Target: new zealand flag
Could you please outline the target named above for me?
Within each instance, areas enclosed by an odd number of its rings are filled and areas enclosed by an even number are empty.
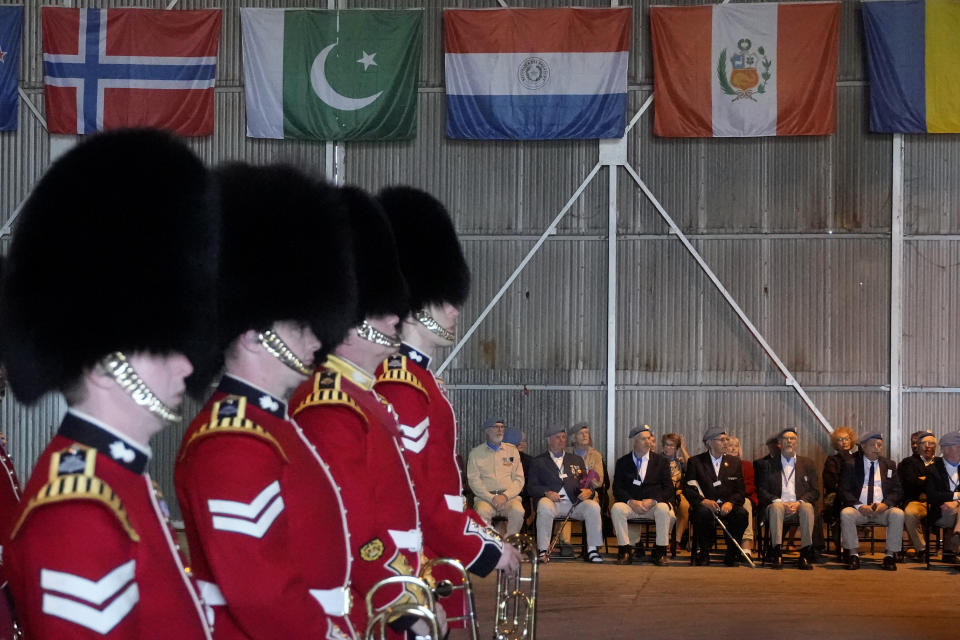
[[[0,131],[13,131],[17,129],[18,123],[18,83],[19,53],[23,19],[23,6],[0,6]]]

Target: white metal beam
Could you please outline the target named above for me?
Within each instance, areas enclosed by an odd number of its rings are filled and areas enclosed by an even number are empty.
[[[893,134],[891,214],[890,329],[890,378],[889,421],[890,431],[888,455],[898,459],[908,452],[902,450],[905,443],[902,431],[902,392],[903,286],[903,240],[904,178],[903,170],[904,154],[904,143],[903,134]]]
[[[608,271],[607,340],[606,409],[606,461],[611,467],[617,450],[616,433],[616,358],[617,336],[617,217],[618,209],[617,186],[618,171],[616,165],[610,164],[608,168]]]

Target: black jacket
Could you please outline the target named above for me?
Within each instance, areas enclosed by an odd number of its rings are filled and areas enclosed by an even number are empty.
[[[859,502],[861,490],[864,485],[865,471],[863,465],[864,455],[859,451],[851,460],[849,464],[844,465],[841,472],[840,487],[840,493],[844,507],[853,506]],[[896,464],[893,460],[880,456],[877,461],[879,465],[881,476],[881,485],[883,493],[883,503],[890,507],[899,507],[903,498],[903,492],[898,473]]]
[[[925,494],[926,478],[928,467],[924,463],[922,457],[918,454],[914,454],[901,461],[898,470],[904,493],[904,504],[914,501],[926,502],[926,498]]]
[[[670,502],[675,494],[671,477],[669,461],[663,455],[650,451],[645,476],[642,484],[637,484],[640,480],[632,456],[632,452],[623,456],[616,461],[613,486],[613,493],[615,501],[626,502],[633,500],[653,499],[659,502]]]
[[[530,496],[536,501],[543,497],[547,491],[559,492],[564,488],[568,497],[572,502],[576,502],[580,491],[579,483],[581,475],[587,472],[586,466],[582,458],[576,454],[568,453],[564,454],[562,466],[566,477],[561,479],[559,470],[552,459],[552,455],[548,450],[532,459],[530,466],[530,474],[525,481]]]
[[[796,456],[796,467],[794,479],[797,499],[813,504],[818,500],[819,495],[816,469],[813,461],[809,458],[802,456]],[[782,484],[782,462],[779,455],[775,458],[768,459],[766,465],[769,472],[756,482],[760,507],[765,508],[775,500],[781,498]]]
[[[733,502],[736,507],[742,506],[745,499],[746,493],[742,472],[741,458],[727,455],[722,456],[719,476],[715,473],[709,452],[704,452],[690,458],[687,465],[686,474],[684,478],[684,493],[691,507],[699,505],[704,498],[718,501]],[[702,497],[695,486],[690,485],[690,481],[697,481],[702,492]]]
[[[933,464],[928,469],[926,477],[925,488],[927,499],[931,505],[930,513],[938,519],[940,515],[940,505],[946,502],[950,502],[955,500],[954,493],[960,489],[955,488],[951,489],[951,483],[947,475],[946,467],[942,457],[936,457]]]

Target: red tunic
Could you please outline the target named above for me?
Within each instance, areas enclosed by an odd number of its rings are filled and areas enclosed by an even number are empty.
[[[359,599],[352,618],[359,628],[365,628],[367,620],[364,598],[371,587],[379,581],[393,575],[419,575],[422,540],[419,514],[410,478],[397,441],[397,418],[393,408],[373,390],[374,378],[343,359],[331,356],[321,369],[295,391],[290,401],[293,417],[326,462],[339,486],[346,510],[353,557],[351,581]],[[413,602],[421,594],[395,586],[378,590],[374,605],[377,610],[400,601]]]
[[[401,354],[389,357],[378,367],[376,390],[391,402],[399,415],[402,448],[409,467],[420,504],[425,546],[434,557],[454,558],[475,574],[484,576],[494,569],[501,555],[502,544],[497,536],[491,533],[476,513],[465,509],[462,494],[462,474],[456,461],[457,429],[454,413],[440,382],[427,368],[429,357],[404,343]]]
[[[40,457],[24,494],[24,506],[2,551],[12,593],[27,638],[163,640],[171,638],[197,640],[212,639],[198,595],[184,567],[151,480],[144,470],[149,456],[113,431],[72,411],[66,414],[59,431]]]
[[[191,551],[192,569],[206,601],[214,610],[217,639],[307,639],[355,637],[346,615],[349,610],[349,539],[338,491],[323,461],[316,455],[298,427],[286,417],[286,403],[228,374],[185,433],[176,465],[174,479]]]

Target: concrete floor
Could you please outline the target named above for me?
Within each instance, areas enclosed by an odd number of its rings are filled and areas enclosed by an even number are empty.
[[[603,565],[589,565],[581,561],[552,562],[541,567],[537,617],[538,639],[564,638],[601,639],[786,639],[791,638],[896,640],[960,639],[960,571],[941,565],[927,572],[923,564],[907,561],[894,573],[879,569],[880,555],[864,555],[860,571],[848,571],[836,562],[817,565],[814,571],[801,572],[788,564],[783,571],[750,567],[727,568],[720,561],[707,567],[691,567],[683,554],[666,567],[655,567],[646,563],[618,567],[610,556]],[[491,638],[496,584],[494,575],[473,581],[481,626],[481,638]],[[450,638],[467,638],[463,632],[454,632]]]

